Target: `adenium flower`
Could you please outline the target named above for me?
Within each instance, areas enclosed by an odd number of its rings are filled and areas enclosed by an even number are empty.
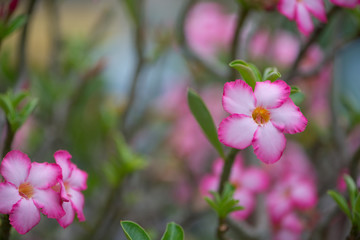
[[[242,210],[233,212],[231,215],[234,219],[240,220],[245,219],[253,212],[256,203],[255,194],[262,192],[266,190],[269,184],[269,180],[268,176],[265,171],[259,168],[253,167],[247,167],[243,166],[243,159],[238,154],[231,170],[229,181],[235,188],[234,199],[239,200],[241,206],[245,208]],[[221,176],[224,161],[221,159],[217,159],[213,165],[213,173],[209,175],[204,176],[200,184],[200,190],[203,195],[209,195],[209,191],[217,191]]]
[[[62,173],[62,179],[60,179],[58,184],[55,188],[60,188],[60,192],[62,201],[62,206],[66,214],[56,219],[62,227],[65,228],[70,225],[73,221],[76,212],[79,221],[85,221],[85,217],[83,213],[84,197],[81,191],[85,190],[87,187],[86,181],[88,176],[87,173],[77,168],[78,167],[74,164],[70,162],[72,157],[68,152],[63,150],[58,150],[54,155],[55,160],[57,164],[61,167]]]
[[[235,80],[237,81],[225,83],[222,101],[224,109],[231,115],[223,120],[220,124],[218,132],[220,142],[230,147],[238,149],[244,149],[251,145],[253,146],[256,156],[263,162],[268,164],[273,163],[279,160],[285,148],[286,140],[284,133],[292,134],[304,131],[307,124],[307,120],[290,98],[290,88],[284,81],[280,80],[273,82],[268,80],[263,82],[257,82],[254,91],[244,80]]]
[[[323,0],[280,0],[278,4],[278,8],[279,12],[291,20],[295,20],[299,29],[303,34],[307,36],[313,31],[314,27],[311,17],[310,13],[322,22],[327,22],[326,12]]]
[[[360,5],[360,1],[358,0],[331,0],[329,1],[333,3],[333,4],[338,5],[344,7],[351,8],[355,8],[359,3]]]
[[[225,49],[229,46],[233,36],[236,20],[236,16],[233,14],[227,14],[225,13],[221,4],[210,2],[202,2],[195,5],[191,10],[185,24],[185,34],[189,45],[195,53],[202,57],[206,58],[213,57],[223,49]]]
[[[50,218],[60,218],[66,214],[61,205],[61,199],[58,193],[51,188],[61,179],[61,168],[56,164],[31,162],[27,155],[17,150],[12,150],[4,158],[0,167],[0,174],[4,177],[5,182],[0,183],[0,213],[5,214],[9,214],[10,223],[21,235],[26,233],[39,223],[40,219],[40,211]]]

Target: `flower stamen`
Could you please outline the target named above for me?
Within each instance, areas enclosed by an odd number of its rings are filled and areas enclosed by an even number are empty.
[[[270,120],[270,112],[266,109],[262,107],[256,107],[252,113],[252,117],[255,122],[259,125],[262,125],[266,123]]]
[[[20,196],[24,198],[28,199],[32,197],[34,193],[34,189],[32,185],[31,185],[27,182],[20,184],[20,185],[18,189]]]

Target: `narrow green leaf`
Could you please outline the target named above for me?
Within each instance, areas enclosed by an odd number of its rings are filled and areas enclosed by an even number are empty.
[[[224,159],[225,157],[220,140],[219,142],[217,131],[212,117],[210,113],[205,104],[199,95],[195,93],[192,89],[188,89],[187,100],[188,98],[188,104],[191,111],[209,141],[218,152],[220,156]]]
[[[23,91],[21,92],[15,96],[14,97],[12,100],[13,107],[16,108],[22,100],[23,100],[30,94],[27,92]]]
[[[281,76],[280,72],[278,72],[277,68],[273,67],[270,67],[265,69],[264,74],[262,80],[262,81],[271,80],[269,81],[273,82],[278,79],[282,77]]]
[[[347,216],[350,220],[351,221],[352,221],[352,217],[350,211],[350,210],[346,201],[341,195],[336,192],[332,190],[329,190],[327,193],[331,196],[338,205],[340,208]]]
[[[2,37],[4,38],[23,26],[26,23],[27,19],[26,15],[20,15],[18,16],[12,20],[11,20],[6,29],[3,36]]]
[[[254,73],[256,78],[256,82],[258,82],[262,81],[262,75],[258,68],[253,64],[252,63],[248,63],[248,65]]]
[[[150,238],[143,228],[136,223],[131,221],[121,221],[121,225],[128,240],[150,240]]]
[[[295,105],[299,105],[304,101],[305,97],[303,93],[301,92],[298,92],[291,94],[290,97],[294,103]]]
[[[344,175],[344,179],[346,183],[350,198],[351,208],[353,209],[355,208],[355,204],[357,192],[357,188],[355,183],[353,179],[348,175]]]
[[[234,60],[228,65],[231,67],[237,70],[240,74],[245,82],[254,89],[255,87],[256,81],[257,83],[258,78],[256,74],[253,70],[249,65],[249,64],[242,60]],[[261,81],[261,79],[258,80]]]
[[[9,115],[13,115],[15,111],[10,100],[8,96],[6,95],[1,94],[0,97],[0,106],[3,110],[7,116],[8,117]]]
[[[296,86],[291,86],[291,89],[290,94],[293,94],[301,92],[300,88]]]
[[[184,233],[182,227],[178,225],[173,222],[169,223],[168,222],[166,230],[161,240],[183,240],[184,238]]]

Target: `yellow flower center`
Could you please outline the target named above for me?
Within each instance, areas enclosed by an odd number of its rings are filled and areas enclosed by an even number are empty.
[[[29,183],[25,182],[26,183],[22,183],[19,187],[18,189],[20,196],[22,196],[24,198],[28,199],[32,197],[34,193],[34,189],[33,188]]]
[[[270,112],[264,108],[262,107],[256,107],[252,113],[252,117],[255,122],[260,125],[262,125],[266,123],[270,120]]]

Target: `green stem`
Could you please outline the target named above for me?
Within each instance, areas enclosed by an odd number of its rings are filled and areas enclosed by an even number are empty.
[[[6,214],[6,215],[1,216],[0,229],[0,240],[8,240],[10,236],[10,233],[11,227],[9,219],[9,215]],[[11,147],[15,133],[15,132],[12,131],[10,124],[7,120],[6,122],[6,136],[2,153],[2,157],[4,157],[11,149]]]

